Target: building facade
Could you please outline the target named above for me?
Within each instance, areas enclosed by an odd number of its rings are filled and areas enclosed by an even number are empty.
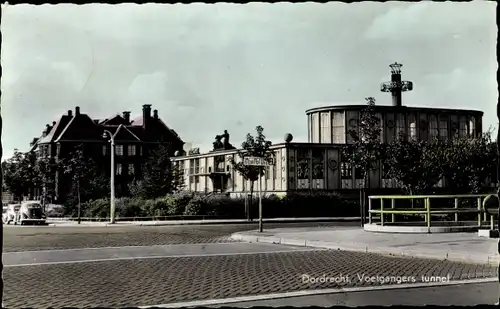
[[[134,118],[130,117],[131,112],[127,111],[104,119],[93,119],[88,115],[81,112],[79,107],[75,107],[74,113],[70,110],[50,125],[48,124],[40,137],[34,138],[31,144],[31,151],[36,151],[38,156],[51,157],[57,161],[67,158],[75,149],[76,145],[82,145],[86,156],[92,158],[98,167],[105,174],[109,176],[110,172],[110,162],[111,146],[108,138],[105,133],[109,132],[113,135],[115,143],[115,186],[119,189],[125,190],[130,182],[136,179],[141,179],[141,166],[149,155],[150,151],[161,145],[166,147],[171,154],[183,149],[184,143],[176,132],[168,127],[162,119],[158,117],[158,111],[154,110],[151,114],[151,105],[142,105],[142,115]],[[55,184],[53,201],[60,202],[63,195],[62,188],[62,171],[57,171],[55,175]],[[41,187],[34,192],[35,197],[41,195]]]
[[[363,175],[347,162],[341,155],[341,148],[353,142],[349,132],[356,129],[360,120],[360,113],[367,105],[343,105],[320,107],[307,110],[308,143],[288,142],[271,146],[275,154],[275,165],[266,169],[266,175],[261,179],[263,190],[268,194],[282,194],[303,190],[356,190],[364,185]],[[390,142],[398,138],[418,140],[427,140],[437,137],[445,140],[458,136],[476,137],[482,134],[482,122],[483,112],[474,110],[408,107],[401,105],[401,92],[413,90],[413,83],[401,80],[400,64],[396,63],[390,66],[392,75],[391,82],[382,84],[381,91],[392,93],[392,106],[374,106],[380,123],[382,142]],[[227,150],[194,155],[180,156],[172,159],[184,173],[186,189],[198,192],[226,192],[235,195],[250,192],[250,183],[230,167],[228,159],[232,157],[238,162],[238,150]],[[382,166],[370,173],[368,187],[372,189],[389,189],[396,188],[396,181],[383,178]],[[443,187],[447,184],[444,179],[437,185]]]

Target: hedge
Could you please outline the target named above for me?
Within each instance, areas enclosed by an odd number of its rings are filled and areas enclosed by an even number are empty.
[[[208,216],[219,218],[229,218],[240,219],[245,218],[245,198],[234,198],[224,195],[199,195],[189,192],[182,192],[155,199],[125,198],[116,199],[116,217],[163,217],[170,216],[179,217],[188,216],[192,217],[199,216]],[[319,192],[312,194],[293,194],[282,197],[274,195],[262,198],[263,210],[263,217],[267,218],[292,217],[342,217],[359,216],[359,209],[358,202],[344,199],[333,193],[324,193]],[[93,200],[81,204],[81,211],[82,217],[104,218],[109,216],[110,200],[107,198],[103,199]],[[258,218],[258,198],[254,198],[250,207],[250,214],[252,218]],[[72,215],[75,216],[75,211],[71,211]]]

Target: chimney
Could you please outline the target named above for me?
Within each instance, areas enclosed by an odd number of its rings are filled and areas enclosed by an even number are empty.
[[[47,123],[46,128],[47,133],[49,133],[51,131],[52,127],[48,124]]]
[[[153,112],[153,118],[156,120],[158,120],[158,110],[155,109]]]
[[[53,121],[52,123],[52,127],[54,127],[56,125],[56,121]]]
[[[71,117],[72,117],[72,111],[70,110],[69,109],[67,115]]]
[[[75,116],[81,115],[80,114],[80,108],[81,107],[77,106],[75,108]]]
[[[143,106],[143,127],[146,129],[151,118],[151,106],[150,104],[146,104],[144,105]]]
[[[129,111],[124,111],[122,114],[122,115],[125,120],[127,124],[130,124],[130,116],[131,112]]]

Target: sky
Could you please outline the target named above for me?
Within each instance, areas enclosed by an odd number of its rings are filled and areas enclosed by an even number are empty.
[[[142,104],[150,104],[159,111],[159,116],[187,142],[204,151],[210,150],[214,137],[226,130],[231,134],[231,142],[238,147],[248,132],[253,133],[257,125],[263,126],[266,137],[276,143],[282,142],[286,133],[292,133],[295,142],[307,142],[307,121],[305,110],[313,107],[341,104],[365,104],[364,97],[375,97],[378,105],[391,105],[390,94],[380,92],[380,83],[390,79],[389,63],[402,63],[402,78],[414,82],[414,91],[403,93],[403,105],[483,110],[483,127],[496,126],[495,104],[498,100],[496,46],[497,34],[495,1],[439,2],[424,1],[415,3],[402,2],[316,3],[182,4],[60,5],[2,5],[2,30],[1,63],[4,72],[1,79],[4,159],[11,156],[14,149],[27,150],[32,139],[40,135],[45,126],[76,106],[94,118],[104,118],[130,109],[133,117],[142,113]]]

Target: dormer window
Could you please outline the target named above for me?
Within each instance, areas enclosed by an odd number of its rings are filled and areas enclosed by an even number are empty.
[[[115,145],[115,154],[119,156],[123,156],[123,145]]]
[[[128,149],[127,154],[130,156],[136,156],[136,145],[128,145]]]

